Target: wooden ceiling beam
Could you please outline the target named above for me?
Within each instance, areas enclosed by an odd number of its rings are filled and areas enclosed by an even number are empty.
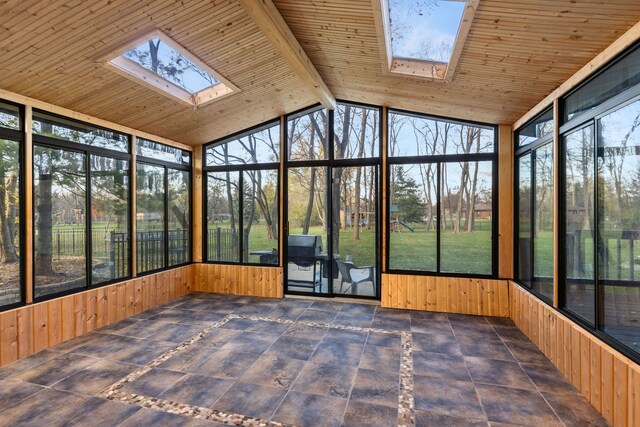
[[[289,27],[272,0],[239,0],[245,10],[284,59],[289,63],[296,73],[318,98],[322,105],[331,110],[335,109],[336,105],[335,98]]]

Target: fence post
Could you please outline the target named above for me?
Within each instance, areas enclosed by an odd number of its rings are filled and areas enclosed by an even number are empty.
[[[60,230],[57,230],[56,234],[57,236],[57,258],[60,258]]]
[[[110,251],[110,276],[111,278],[115,278],[115,259],[116,261],[115,254],[115,234],[113,230],[110,233],[110,244],[111,242]]]
[[[249,229],[244,229],[243,232],[243,241],[242,239],[243,245],[243,262],[247,262],[248,260],[249,248],[248,241],[249,233]]]
[[[217,226],[216,231],[216,260],[221,260],[221,228]]]

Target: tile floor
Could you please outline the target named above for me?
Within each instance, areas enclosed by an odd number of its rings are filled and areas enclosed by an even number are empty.
[[[0,368],[0,424],[38,426],[207,426],[224,425],[377,426],[414,425],[419,426],[496,425],[606,425],[605,421],[508,319],[382,309],[374,305],[292,299],[278,300],[210,294],[193,294],[162,307],[156,308]]]

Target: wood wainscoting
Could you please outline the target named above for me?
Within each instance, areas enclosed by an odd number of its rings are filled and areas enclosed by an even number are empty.
[[[47,348],[89,332],[97,328],[111,324],[130,316],[166,303],[192,292],[192,288],[195,265],[188,265],[94,289],[26,306],[0,313],[0,365],[6,364]]]
[[[465,314],[504,317],[509,317],[509,286],[507,280],[499,280],[406,275],[392,274],[382,274],[382,307],[432,311]]]
[[[640,366],[596,337],[586,330],[514,282],[510,282],[511,318],[515,323],[529,338],[612,425],[625,427],[640,426]]]
[[[279,267],[267,267],[239,265],[209,264],[196,264],[194,291],[253,296],[277,298],[283,298],[283,280],[282,269]]]

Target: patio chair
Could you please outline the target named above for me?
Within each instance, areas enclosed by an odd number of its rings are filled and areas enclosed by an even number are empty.
[[[340,294],[349,292],[349,290],[363,282],[371,282],[372,286],[374,285],[374,270],[373,266],[356,266],[350,262],[337,261],[338,269],[340,273],[341,277],[340,289],[339,292]],[[343,292],[344,283],[348,284],[347,289]]]

